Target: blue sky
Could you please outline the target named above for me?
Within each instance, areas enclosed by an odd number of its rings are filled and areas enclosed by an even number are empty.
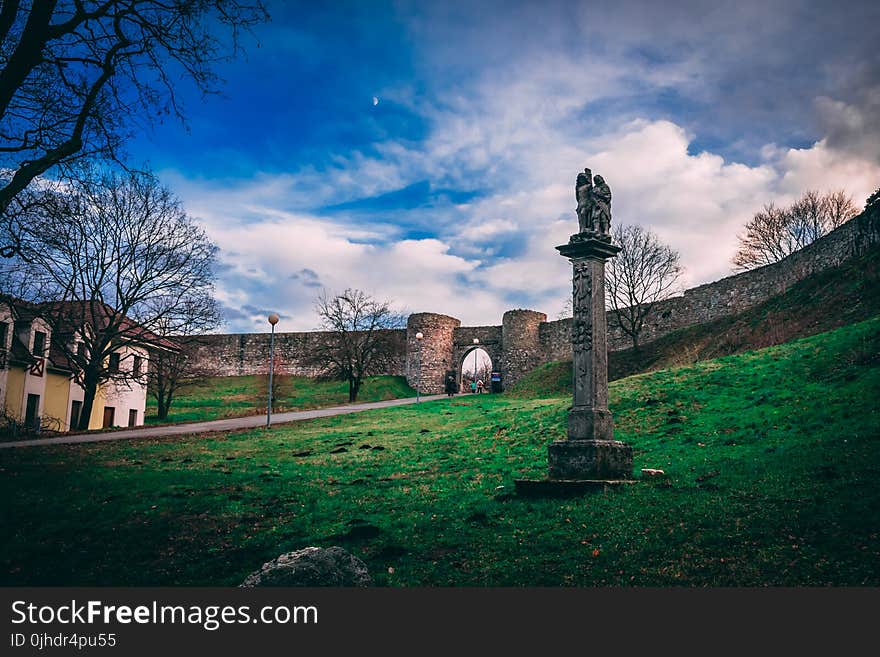
[[[410,312],[444,312],[471,324],[497,324],[505,308],[530,307],[556,317],[569,292],[568,264],[553,249],[576,230],[573,178],[585,165],[604,175],[612,189],[614,223],[642,223],[682,253],[689,286],[727,276],[740,227],[765,201],[789,202],[807,188],[845,188],[859,205],[880,183],[880,54],[876,46],[877,2],[679,2],[372,2],[268,3],[273,20],[244,39],[245,55],[216,69],[225,80],[221,95],[204,99],[182,86],[189,128],[167,121],[129,144],[130,159],[153,167],[222,248],[217,292],[227,313],[226,331],[263,331],[267,308],[282,313],[281,330],[307,330],[318,326],[312,303],[318,291],[359,287]]]

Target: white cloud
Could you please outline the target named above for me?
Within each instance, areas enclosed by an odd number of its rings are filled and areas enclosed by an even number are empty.
[[[464,240],[481,241],[512,233],[516,231],[516,225],[503,219],[497,218],[479,222],[463,227],[458,236]]]
[[[585,165],[604,176],[613,190],[613,221],[645,225],[681,253],[688,286],[728,276],[737,234],[756,210],[770,200],[785,204],[807,189],[845,188],[859,205],[880,182],[880,166],[854,151],[832,148],[825,139],[801,150],[767,145],[756,164],[732,162],[713,152],[690,152],[695,136],[670,120],[595,120],[590,103],[618,94],[632,76],[647,86],[690,80],[690,62],[653,73],[648,69],[633,71],[548,54],[540,58],[514,62],[501,74],[493,70],[434,104],[415,99],[407,90],[383,90],[383,97],[421,112],[431,127],[426,139],[418,144],[389,141],[374,145],[374,158],[357,152],[336,156],[326,170],[307,168],[281,175],[255,174],[252,180],[221,186],[168,173],[191,213],[204,219],[230,267],[221,280],[221,299],[229,306],[274,307],[292,317],[286,329],[312,329],[318,322],[310,306],[316,290],[289,276],[305,268],[315,271],[321,284],[334,291],[356,286],[414,312],[429,311],[451,314],[470,324],[498,324],[503,310],[526,303],[554,317],[569,292],[569,264],[553,249],[576,230],[574,177]],[[400,224],[381,213],[321,216],[311,209],[392,191],[426,179],[434,186],[480,191],[473,201],[410,210],[405,217],[407,224],[432,227],[435,239],[408,239]],[[846,108],[821,100],[828,112],[836,111],[850,127],[862,119]]]
[[[775,158],[774,164],[782,174],[778,187],[780,193],[796,198],[805,189],[829,190],[841,188],[852,194],[854,201],[860,209],[863,205],[865,200],[880,184],[880,165],[851,153],[832,149],[828,147],[827,141],[823,139],[807,149],[779,149],[766,151]]]
[[[319,217],[250,205],[245,188],[234,194],[216,195],[209,189],[198,192],[197,188],[188,185],[185,203],[191,212],[200,216],[210,235],[221,247],[221,259],[225,265],[218,287],[218,298],[227,306],[236,309],[246,306],[275,309],[290,318],[282,320],[281,330],[310,330],[317,327],[318,320],[313,311],[313,302],[322,287],[335,292],[350,287],[362,289],[376,297],[392,300],[396,307],[410,311],[454,312],[458,310],[455,290],[461,287],[462,277],[471,274],[480,262],[450,254],[448,245],[436,239],[400,240],[383,243],[364,242],[386,237],[371,230],[349,231],[346,227]],[[457,315],[473,324],[485,314],[500,316],[504,309],[492,295],[475,288],[466,292],[472,304],[471,311]],[[240,320],[229,325],[230,330],[263,329],[263,316],[253,316],[252,321]],[[298,274],[306,268],[317,275],[305,280]],[[249,216],[248,222],[233,219],[239,213]],[[231,203],[230,198],[239,198],[238,205]]]

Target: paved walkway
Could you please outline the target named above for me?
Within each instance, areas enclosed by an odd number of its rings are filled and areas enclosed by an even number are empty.
[[[0,449],[6,448],[95,442],[201,433],[205,432],[233,430],[265,426],[266,414],[261,415],[232,418],[219,420],[137,428],[99,433],[64,435],[58,437],[7,442],[0,442]],[[272,415],[272,425],[331,416],[354,413],[368,410],[412,404],[416,403],[416,397],[323,408],[311,410],[276,413]],[[430,401],[447,397],[445,395],[423,396],[420,401]]]

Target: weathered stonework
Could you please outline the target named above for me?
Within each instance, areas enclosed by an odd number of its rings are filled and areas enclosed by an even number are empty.
[[[420,392],[424,394],[439,394],[444,392],[445,371],[456,368],[452,360],[455,329],[460,326],[460,320],[449,316],[431,313],[418,313],[409,315],[406,332],[406,378],[409,385],[414,388],[418,385]],[[420,331],[423,335],[422,341],[417,340],[415,336]]]
[[[571,347],[573,355],[573,404],[568,416],[567,440],[555,441],[548,446],[548,475],[551,480],[624,480],[632,478],[632,448],[613,438],[613,420],[608,408],[607,353],[607,330],[605,308],[604,273],[605,261],[618,255],[620,247],[611,243],[609,239],[581,233],[571,238],[570,243],[556,247],[572,264],[572,304],[574,316],[571,334]]]
[[[556,440],[548,446],[548,474],[550,479],[573,480],[615,480],[631,478],[633,458],[632,447],[620,441],[614,440]]]
[[[415,385],[417,359],[414,335],[420,329],[426,336],[422,348],[427,359],[422,362],[423,393],[443,392],[443,379],[447,369],[455,370],[459,378],[462,360],[474,347],[472,340],[475,336],[492,359],[494,369],[503,373],[503,387],[508,388],[534,367],[545,362],[572,359],[572,319],[547,322],[544,313],[527,310],[506,312],[501,326],[462,327],[459,320],[445,315],[421,313],[411,316],[406,330],[393,331],[397,355],[386,373],[406,376],[411,385]],[[683,295],[659,303],[646,324],[640,341],[645,344],[675,330],[740,313],[781,293],[811,274],[836,266],[880,243],[880,208],[875,208],[853,219],[826,236],[779,262],[687,290]],[[268,370],[269,333],[255,334],[227,334],[206,336],[195,358],[223,375],[265,374]],[[280,333],[276,334],[276,358],[280,360],[279,370],[291,374],[313,376],[318,374],[318,369],[304,365],[305,357],[324,336],[321,332]],[[631,347],[630,341],[617,325],[613,312],[606,313],[608,352]],[[579,340],[587,340],[586,327],[578,327]]]
[[[193,358],[218,376],[242,376],[268,373],[270,337],[269,333],[249,334],[221,334],[202,336]],[[322,332],[299,332],[293,333],[275,332],[275,359],[276,371],[299,376],[317,376],[321,369],[305,362],[307,357],[327,334]],[[386,374],[403,375],[405,367],[406,333],[403,329],[388,331],[394,341],[396,356]]]
[[[518,309],[505,312],[502,321],[502,345],[503,361],[500,367],[504,386],[509,387],[540,364],[545,361],[545,351],[540,339],[540,325],[546,321],[546,314],[535,311]]]

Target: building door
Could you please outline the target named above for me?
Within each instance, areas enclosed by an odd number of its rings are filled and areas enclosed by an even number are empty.
[[[39,420],[38,413],[40,396],[35,394],[28,394],[26,403],[25,424],[25,428],[37,431],[39,428]]]
[[[71,410],[70,423],[69,427],[72,431],[78,428],[82,406],[82,401],[76,400],[71,403]]]
[[[129,427],[133,427],[137,425],[137,410],[136,409],[129,410],[128,425]]]
[[[115,407],[106,407],[106,405],[104,409],[103,422],[103,428],[108,428],[114,426]]]

